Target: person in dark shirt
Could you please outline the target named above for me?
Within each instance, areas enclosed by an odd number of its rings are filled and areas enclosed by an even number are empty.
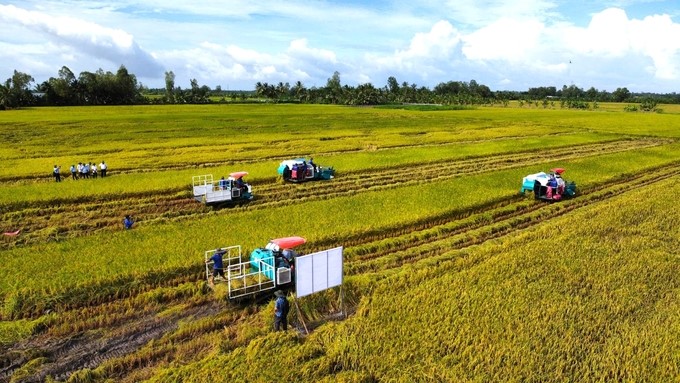
[[[282,328],[285,332],[287,329],[287,318],[289,310],[289,303],[283,292],[278,290],[274,293],[277,298],[275,302],[274,323],[274,330],[278,331]]]
[[[127,230],[131,229],[134,223],[134,222],[130,215],[126,215],[123,221],[124,227]]]
[[[291,178],[291,170],[288,165],[285,165],[284,170],[283,168],[282,176],[283,180],[287,180]]]
[[[212,285],[216,277],[221,275],[222,278],[226,278],[224,273],[223,266],[223,256],[226,252],[219,247],[215,252],[205,263],[210,263],[212,260],[213,266],[213,270],[212,274],[209,279],[209,283]]]

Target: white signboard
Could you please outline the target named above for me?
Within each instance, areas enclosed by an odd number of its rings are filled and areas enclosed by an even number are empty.
[[[297,297],[305,296],[333,287],[341,285],[343,278],[343,246],[306,255],[295,258],[295,270],[296,292]]]

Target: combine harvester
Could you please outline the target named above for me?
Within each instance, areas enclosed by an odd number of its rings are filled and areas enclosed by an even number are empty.
[[[205,267],[206,277],[210,286],[214,287],[215,283],[226,283],[230,300],[246,299],[284,289],[295,289],[297,297],[311,294],[332,287],[340,285],[342,281],[342,258],[343,248],[339,247],[301,256],[293,249],[305,243],[306,239],[296,236],[273,239],[263,248],[257,248],[251,254],[249,260],[242,260],[241,246],[233,246],[211,250],[205,252]],[[222,252],[224,278],[216,277],[213,281],[213,263],[211,259],[217,251]]]
[[[329,180],[334,178],[334,169],[330,167],[325,168],[314,164],[311,157],[309,163],[303,158],[295,158],[297,159],[286,160],[281,162],[278,168],[278,174],[282,177],[284,181],[293,182],[297,183],[301,182],[317,180]]]
[[[251,186],[243,181],[243,177],[249,173],[243,171],[231,173],[228,179],[222,178],[215,182],[212,174],[196,176],[193,176],[193,195],[196,200],[208,205],[232,204],[246,202],[253,199],[252,189]]]
[[[550,173],[541,172],[524,176],[520,191],[523,195],[527,191],[533,191],[535,199],[553,202],[566,198],[570,198],[575,196],[577,192],[576,184],[573,182],[568,182],[561,177],[565,170],[562,168],[555,168],[550,170]]]

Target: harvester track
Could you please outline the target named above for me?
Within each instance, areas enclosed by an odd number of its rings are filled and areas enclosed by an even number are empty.
[[[255,186],[256,199],[240,209],[259,209],[351,195],[358,193],[440,181],[462,176],[526,166],[540,162],[559,161],[658,146],[669,142],[661,139],[626,139],[592,144],[555,148],[538,158],[533,151],[519,152],[449,161],[441,161],[422,164],[416,167],[400,166],[374,169],[358,174],[339,174],[336,179],[326,182],[312,182],[299,185],[282,184],[276,179]],[[77,201],[66,201],[50,206],[35,204],[8,207],[1,216],[4,222],[16,222],[15,226],[22,227],[23,235],[11,238],[1,243],[4,248],[47,240],[58,240],[72,236],[87,235],[99,230],[109,230],[121,227],[121,217],[132,212],[139,222],[181,219],[209,213],[212,209],[196,202],[187,191],[169,189],[160,194],[151,195],[136,193]]]

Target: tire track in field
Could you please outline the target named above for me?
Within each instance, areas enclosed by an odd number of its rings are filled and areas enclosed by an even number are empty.
[[[94,369],[108,361],[118,359],[125,360],[127,356],[135,353],[150,342],[158,340],[177,331],[180,322],[190,319],[194,321],[218,315],[225,310],[224,304],[216,300],[212,300],[178,311],[171,315],[159,316],[157,311],[141,313],[109,326],[56,337],[37,336],[22,344],[15,345],[0,353],[0,357],[5,361],[0,368],[0,381],[8,381],[14,372],[37,355],[45,358],[45,362],[32,374],[16,381],[21,382],[43,382],[49,376],[60,381],[65,381],[75,372],[82,369]],[[132,362],[144,363],[146,359],[162,358],[172,350],[178,340],[191,340],[190,335],[181,339],[174,337],[166,349],[153,351],[146,357],[138,358]],[[242,315],[234,315],[209,327],[209,331],[216,331],[246,315],[252,309],[248,308],[230,307],[231,311],[243,311]],[[129,365],[116,369],[122,377]]]
[[[436,161],[422,164],[414,168],[410,165],[375,169],[358,174],[342,174],[330,181],[322,181],[299,184],[282,184],[276,179],[254,186],[255,199],[241,209],[257,209],[288,205],[301,202],[333,198],[365,192],[440,181],[462,176],[526,166],[539,162],[558,161],[646,148],[666,144],[669,140],[655,139],[626,140],[556,148],[538,157],[533,150],[521,152],[448,161]],[[1,244],[5,248],[48,240],[58,240],[73,236],[88,235],[100,230],[121,228],[122,216],[133,213],[138,222],[180,219],[209,213],[213,210],[195,201],[188,190],[171,189],[157,194],[134,193],[119,195],[107,195],[102,198],[79,201],[63,201],[57,206],[45,206],[41,203],[10,206],[1,216],[2,221],[23,229],[23,235],[6,240]]]
[[[598,185],[582,192],[576,198],[551,204],[542,202],[527,203],[524,197],[512,204],[495,206],[489,209],[481,209],[472,213],[465,222],[455,221],[435,224],[409,233],[393,236],[388,239],[380,238],[372,238],[363,243],[357,243],[346,252],[348,274],[358,274],[392,268],[457,249],[461,249],[512,233],[544,222],[585,206],[591,205],[632,190],[680,175],[680,164],[676,163],[617,180],[607,184]]]

